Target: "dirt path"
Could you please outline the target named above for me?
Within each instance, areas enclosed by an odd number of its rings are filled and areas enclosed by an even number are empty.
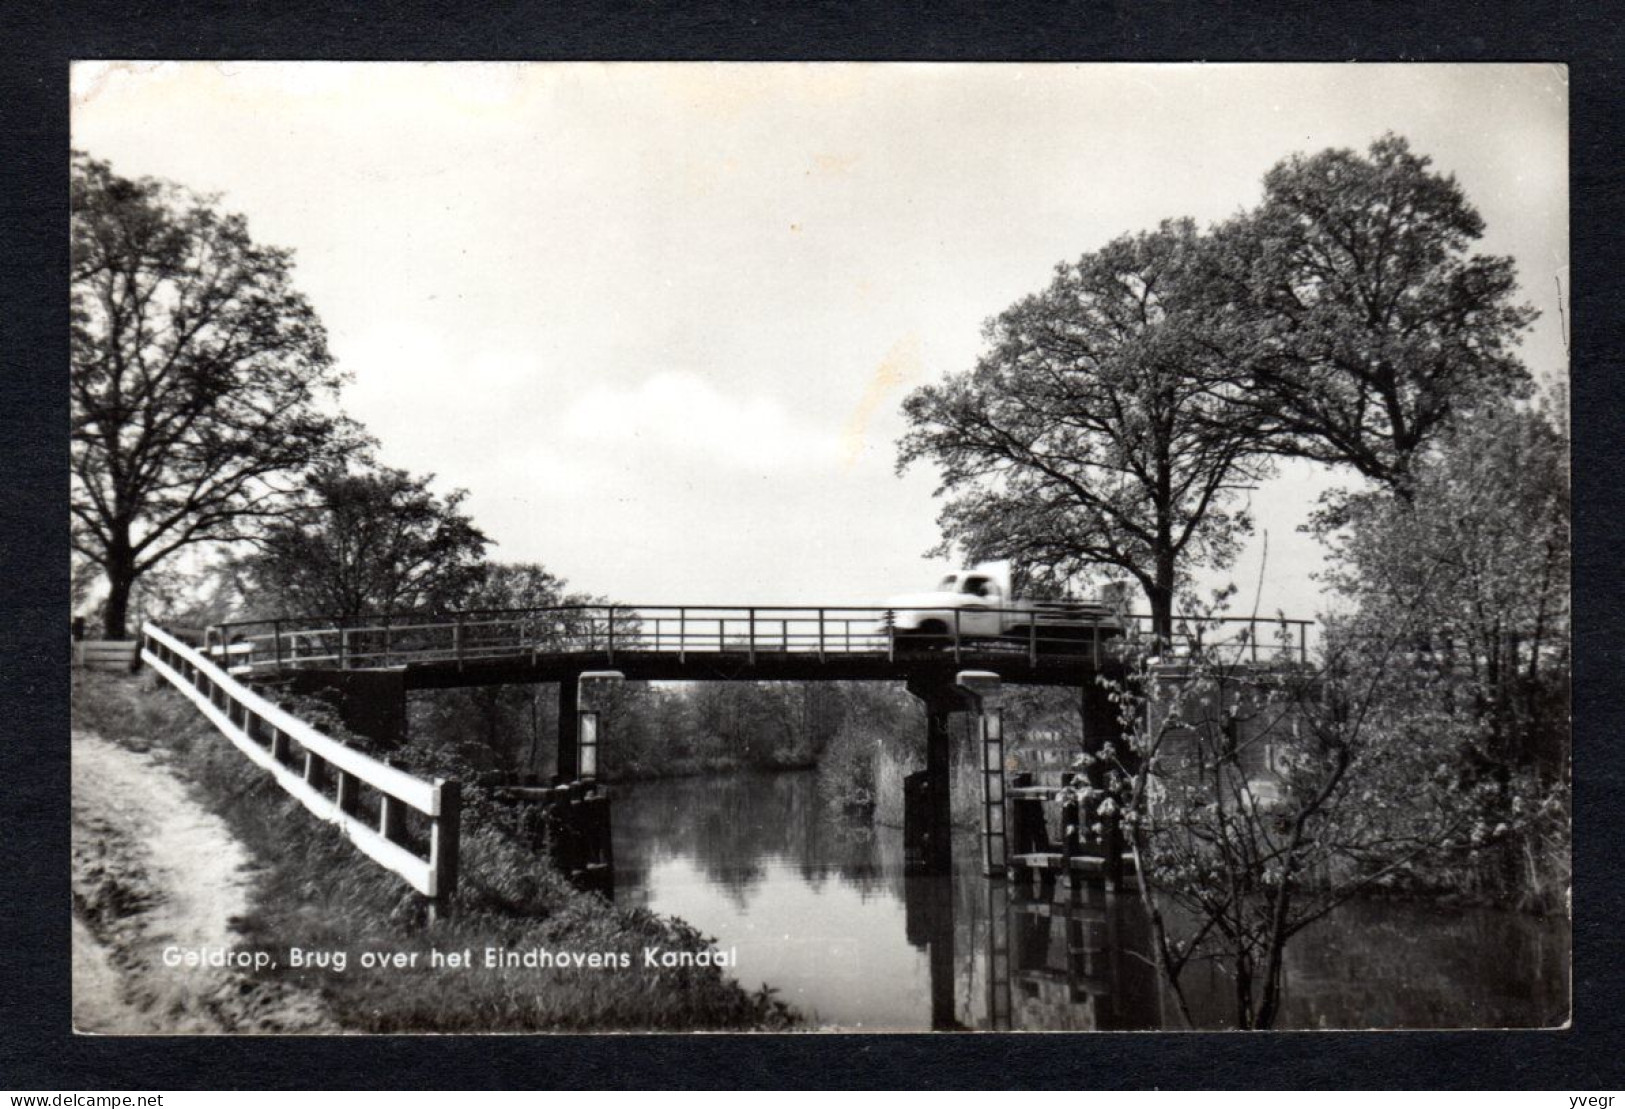
[[[78,1031],[111,1034],[333,1031],[316,996],[221,963],[221,956],[242,954],[232,922],[247,910],[252,879],[247,855],[221,818],[203,809],[152,753],[139,753],[87,732],[72,735],[74,942],[74,1024]],[[199,965],[169,965],[195,951]]]

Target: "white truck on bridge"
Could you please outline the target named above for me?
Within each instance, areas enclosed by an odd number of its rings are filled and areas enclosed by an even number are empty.
[[[933,591],[894,596],[886,601],[888,631],[899,637],[948,642],[969,639],[1073,640],[1122,634],[1125,626],[1115,610],[1103,602],[1070,600],[1038,601],[1012,597],[1009,562],[984,564],[946,575]]]

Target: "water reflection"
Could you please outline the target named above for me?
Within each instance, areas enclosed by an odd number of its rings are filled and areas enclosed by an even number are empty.
[[[738,954],[737,978],[750,989],[767,982],[817,1026],[872,1030],[1141,1030],[1183,1026],[1153,969],[1143,911],[1136,897],[1092,891],[1048,897],[978,874],[979,844],[972,833],[956,837],[954,879],[905,875],[901,832],[834,815],[820,803],[813,773],[649,782],[616,787],[614,813],[618,900],[682,917]],[[1295,941],[1288,954],[1286,999],[1281,1027],[1521,1027],[1558,1025],[1567,1017],[1568,935],[1567,923],[1485,910],[1441,910],[1400,903],[1369,902],[1348,905]],[[1191,972],[1187,987],[1199,1026],[1228,1026],[1229,985],[1219,974]]]

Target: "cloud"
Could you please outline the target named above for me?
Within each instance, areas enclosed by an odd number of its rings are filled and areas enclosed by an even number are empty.
[[[838,437],[798,423],[777,399],[761,395],[747,396],[725,392],[693,372],[665,371],[630,387],[597,386],[566,410],[562,426],[567,436],[581,444],[621,449],[634,448],[689,462],[708,462],[736,468],[774,472],[826,468],[840,458]]]

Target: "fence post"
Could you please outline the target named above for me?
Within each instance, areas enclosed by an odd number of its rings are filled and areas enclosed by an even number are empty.
[[[686,662],[686,608],[679,608],[678,654],[680,663]]]
[[[379,832],[384,838],[398,844],[403,840],[405,832],[404,822],[406,806],[401,802],[387,793],[380,793]],[[391,758],[385,760],[387,766],[399,768],[397,759]]]
[[[279,618],[273,621],[273,631],[275,662],[278,672],[283,668],[284,656],[282,634],[282,622]]]
[[[756,647],[756,613],[754,608],[749,608],[748,613],[748,662],[754,666]]]
[[[818,611],[818,656],[821,663],[825,661],[825,610],[821,607]]]
[[[339,810],[348,816],[355,816],[358,808],[359,794],[359,779],[342,769],[336,771],[337,783],[337,795],[336,799]]]
[[[611,605],[607,611],[607,659],[613,665],[615,645],[615,606]]]
[[[432,920],[449,918],[451,913],[451,901],[457,890],[459,871],[460,825],[461,805],[460,782],[453,780],[438,780],[436,786],[439,801],[438,812],[431,825],[430,848],[430,865],[432,869],[434,894],[430,907]]]
[[[290,757],[288,736],[278,728],[271,726],[270,747],[271,757],[279,764],[286,764]]]
[[[1256,665],[1258,661],[1257,630],[1256,618],[1249,619],[1249,638],[1251,658],[1252,663]]]
[[[382,836],[392,842],[399,843],[404,833],[404,808],[403,804],[387,794],[382,794],[379,821],[379,831]]]
[[[306,749],[303,774],[304,781],[313,789],[319,791],[325,789],[328,781],[328,767],[325,761],[313,752]]]
[[[454,654],[458,669],[462,670],[463,660],[463,613],[457,613],[454,629]]]

